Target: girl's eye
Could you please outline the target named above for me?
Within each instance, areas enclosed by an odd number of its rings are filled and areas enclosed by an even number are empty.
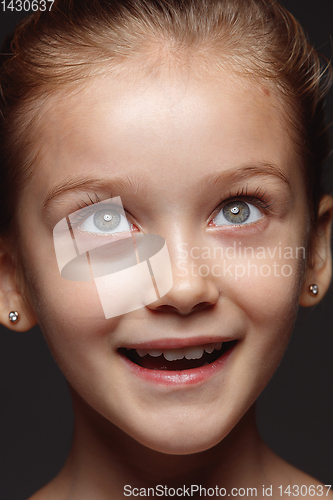
[[[130,226],[125,216],[120,212],[114,209],[110,208],[105,208],[94,213],[89,216],[80,224],[79,229],[90,233],[101,234],[120,233],[118,232],[131,231]]]
[[[244,201],[238,200],[233,200],[235,201],[228,202],[219,212],[213,221],[216,226],[229,225],[236,225],[247,224],[258,221],[263,215],[261,211],[255,206]]]

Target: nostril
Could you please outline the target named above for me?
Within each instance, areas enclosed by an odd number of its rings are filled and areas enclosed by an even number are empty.
[[[218,302],[220,294],[219,288],[210,280],[199,277],[192,280],[176,281],[170,291],[160,298],[147,306],[151,310],[156,310],[162,312],[175,312],[181,315],[185,315],[206,309],[208,310]]]
[[[185,305],[177,307],[172,305],[166,304],[162,304],[154,308],[155,311],[158,311],[168,313],[174,313],[184,315],[190,314],[194,312],[198,312],[203,310],[206,309],[212,309],[215,305],[208,302],[201,302],[197,304],[196,303],[193,307],[191,306],[186,307]]]
[[[216,305],[209,302],[201,302],[197,304],[192,308],[192,311],[200,311],[206,309],[212,309]]]
[[[170,305],[166,304],[162,304],[158,306],[153,309],[158,312],[158,311],[162,312],[171,313],[175,313],[179,314],[179,311],[177,307]],[[146,306],[149,308],[152,308],[148,306]]]

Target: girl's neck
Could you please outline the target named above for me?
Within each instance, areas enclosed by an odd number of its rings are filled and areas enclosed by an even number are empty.
[[[73,394],[75,421],[73,445],[70,455],[58,478],[62,485],[66,485],[69,497],[84,499],[93,493],[94,500],[110,498],[110,491],[113,499],[124,499],[124,488],[126,484],[131,488],[153,488],[159,485],[175,488],[194,485],[205,487],[216,487],[229,489],[237,487],[261,487],[264,481],[263,458],[266,448],[260,438],[256,428],[254,406],[247,412],[239,423],[223,441],[214,447],[203,452],[189,455],[166,455],[147,448],[139,443],[98,415],[77,396]]]

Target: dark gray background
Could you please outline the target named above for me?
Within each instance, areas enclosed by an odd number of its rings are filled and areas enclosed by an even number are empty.
[[[0,454],[1,458],[0,473],[0,500],[24,500],[52,478],[59,470],[64,462],[70,447],[73,420],[73,416],[66,382],[53,360],[37,326],[29,332],[19,334],[0,327]],[[327,484],[333,485],[333,336],[333,292],[331,287],[330,293],[315,309],[301,309],[294,333],[286,354],[278,370],[258,401],[258,421],[260,432],[267,443],[285,459]],[[299,20],[308,33],[315,47],[330,59],[333,54],[330,37],[333,32],[333,0],[284,0],[284,4]],[[0,10],[0,35],[1,41],[12,30],[15,24],[23,16]],[[328,102],[328,114],[331,121],[333,116],[333,100],[331,92]]]

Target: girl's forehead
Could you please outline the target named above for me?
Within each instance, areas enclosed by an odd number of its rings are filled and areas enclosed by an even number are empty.
[[[190,132],[199,127],[201,135],[218,125],[230,131],[236,123],[241,133],[251,125],[252,134],[256,134],[263,121],[270,121],[271,127],[277,127],[283,123],[280,132],[286,135],[286,121],[280,105],[280,100],[264,85],[250,79],[237,77],[232,72],[223,72],[218,79],[203,74],[199,79],[198,75],[179,72],[158,77],[142,76],[130,72],[126,74],[94,79],[84,86],[78,88],[76,93],[60,95],[55,94],[50,103],[46,103],[45,114],[47,126],[43,128],[45,134],[57,132],[58,137],[63,135],[64,139],[85,133],[93,136],[93,132],[99,128],[104,132],[106,124],[119,136],[124,133],[127,138],[132,131],[144,133],[145,129],[156,135],[162,134],[165,140],[180,130]],[[186,140],[185,134],[181,139]]]
[[[160,68],[149,73],[146,68],[136,63],[125,65],[121,68],[106,70],[94,77],[83,79],[70,87],[64,86],[61,93],[54,92],[52,97],[53,103],[49,108],[54,115],[63,119],[72,119],[73,113],[94,113],[99,109],[104,109],[107,104],[109,112],[116,111],[121,105],[123,113],[127,107],[130,111],[129,118],[134,122],[139,104],[143,105],[145,114],[152,110],[155,114],[159,112],[165,114],[173,108],[186,107],[192,108],[193,104],[197,104],[195,110],[199,111],[202,103],[208,112],[207,104],[212,104],[213,109],[216,103],[226,106],[229,101],[236,101],[245,109],[254,105],[276,108],[280,112],[280,94],[271,81],[244,76],[234,71],[220,68],[211,72],[205,68],[201,69],[195,61],[191,64],[184,67],[163,64]]]
[[[152,77],[129,73],[115,76],[111,74],[102,78],[96,78],[75,93],[59,97],[55,96],[52,103],[45,106],[45,117],[42,135],[44,145],[40,172],[48,182],[61,175],[89,172],[93,168],[99,169],[101,175],[139,174],[144,175],[156,174],[161,178],[174,177],[175,171],[180,182],[183,175],[185,181],[189,171],[198,177],[209,169],[236,167],[240,165],[258,163],[278,164],[282,168],[287,168],[288,164],[295,163],[294,151],[287,130],[287,121],[276,94],[264,85],[247,78],[242,79],[229,72],[224,72],[217,78],[181,71]]]

